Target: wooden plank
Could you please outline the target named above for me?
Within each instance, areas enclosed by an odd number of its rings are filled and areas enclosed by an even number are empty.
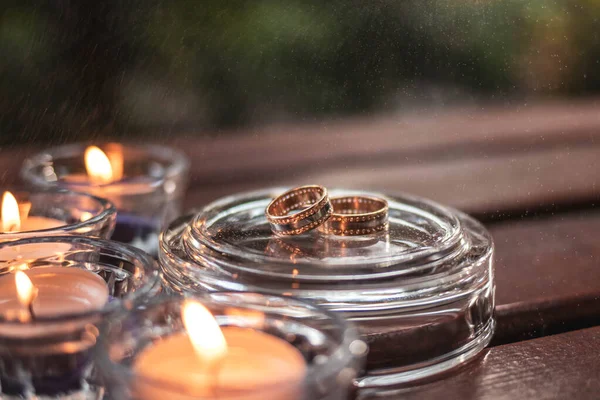
[[[386,399],[410,400],[415,399],[473,400],[554,399],[597,399],[600,392],[600,358],[598,354],[598,343],[600,343],[600,327],[592,328],[488,349],[485,355],[450,373],[438,380],[415,387],[397,390],[392,393],[377,395],[362,394],[361,400]]]
[[[257,179],[250,179],[235,183],[208,183],[197,180],[193,181],[186,205],[191,208],[203,205],[216,198],[241,191],[280,185],[290,186],[309,183],[317,183],[332,187],[368,189],[390,193],[405,192],[423,196],[458,208],[485,219],[491,219],[499,216],[543,208],[597,203],[600,199],[600,145],[564,146],[544,150],[494,156],[464,155],[455,159],[405,165],[401,162],[389,162],[384,165],[371,166],[348,160],[345,165],[327,168],[317,171],[306,170],[301,167],[292,172],[285,172],[278,169]]]
[[[496,275],[498,304],[518,303],[528,301],[532,298],[557,298],[572,295],[582,295],[596,291],[600,294],[600,272],[598,268],[600,264],[600,211],[558,215],[550,218],[510,222],[492,226],[491,230],[496,246]]]
[[[517,303],[502,304],[496,307],[497,328],[491,344],[492,346],[521,341],[600,325],[600,296],[597,290],[591,293],[581,294],[575,294],[559,297],[551,297],[543,299],[533,298]]]
[[[498,326],[494,344],[511,342],[600,324],[600,281],[598,273],[600,262],[600,244],[597,239],[600,235],[600,210],[562,214],[547,218],[508,222],[491,226],[491,230],[496,246],[496,291]]]
[[[275,126],[232,137],[219,136],[206,140],[180,138],[174,142],[192,156],[192,189],[186,206],[196,207],[222,196],[267,186],[288,186],[312,182],[333,186],[379,190],[392,193],[402,191],[425,196],[487,218],[541,209],[551,205],[559,207],[596,202],[600,195],[597,175],[600,146],[600,110],[595,99],[582,102],[547,103],[521,108],[496,108],[369,118],[358,118],[290,126]]]
[[[318,173],[333,168],[342,168],[357,164],[361,166],[384,166],[391,163],[402,164],[420,164],[437,160],[450,160],[475,155],[486,157],[491,155],[528,152],[534,149],[555,147],[565,144],[596,143],[600,138],[600,108],[598,99],[580,101],[543,103],[522,107],[499,107],[459,109],[381,116],[345,118],[341,120],[268,126],[235,133],[227,132],[208,137],[195,131],[179,136],[174,140],[169,137],[167,143],[185,149],[192,158],[194,180],[203,183],[238,183],[250,180],[263,180],[265,176],[278,175],[292,176],[296,173]]]

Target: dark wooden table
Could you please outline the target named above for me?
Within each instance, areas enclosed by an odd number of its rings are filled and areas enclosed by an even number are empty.
[[[237,134],[191,134],[171,138],[163,136],[165,142],[183,149],[192,159],[192,180],[185,206],[197,207],[223,195],[266,186],[317,183],[329,186],[377,190],[392,193],[402,191],[425,196],[475,215],[488,226],[496,242],[497,315],[498,329],[492,344],[482,357],[434,381],[401,391],[387,398],[428,399],[600,399],[600,326],[600,278],[600,106],[593,98],[576,102],[539,104],[518,108],[461,109],[441,113],[427,112],[409,115],[351,119],[289,126],[285,125]],[[5,182],[15,180],[18,163],[31,149],[1,149],[0,166]]]

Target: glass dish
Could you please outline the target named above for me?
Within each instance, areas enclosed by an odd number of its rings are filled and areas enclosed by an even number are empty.
[[[96,399],[100,389],[94,382],[91,354],[98,334],[97,324],[120,307],[122,302],[140,302],[161,292],[160,275],[156,263],[150,256],[135,248],[116,242],[79,236],[57,236],[20,239],[0,244],[0,278],[13,280],[8,275],[25,268],[34,276],[46,277],[62,270],[60,279],[69,279],[81,269],[93,272],[100,283],[105,282],[108,289],[108,298],[98,305],[94,292],[89,293],[89,289],[97,288],[79,280],[72,283],[61,282],[59,289],[51,289],[53,294],[39,304],[43,307],[60,303],[66,299],[77,304],[76,310],[68,313],[57,311],[37,315],[32,319],[15,318],[14,307],[8,304],[13,300],[4,286],[0,314],[0,390],[2,399],[34,398],[69,399]],[[54,305],[55,310],[63,310],[60,306]],[[89,304],[83,302],[83,298],[89,299]]]
[[[228,293],[222,292],[191,297],[205,306],[221,327],[235,327],[257,331],[282,339],[297,349],[307,364],[304,380],[297,386],[293,385],[289,388],[282,382],[275,385],[246,387],[219,393],[211,397],[192,395],[180,385],[169,385],[145,375],[134,367],[146,350],[152,346],[184,331],[181,315],[182,306],[188,298],[165,296],[145,304],[143,308],[127,310],[109,320],[103,325],[96,353],[98,368],[111,398],[145,400],[150,398],[180,400],[219,398],[233,399],[338,400],[348,399],[353,392],[353,379],[362,369],[367,349],[365,343],[358,339],[356,330],[339,317],[313,305],[289,298],[251,293]]]
[[[26,191],[19,188],[9,188],[8,190],[14,195],[21,208],[26,207],[28,217],[37,217],[48,218],[64,222],[64,225],[52,228],[31,231],[5,232],[0,232],[0,242],[29,237],[74,234],[108,239],[113,233],[116,217],[116,210],[113,204],[107,200],[83,193],[77,193],[59,189]]]
[[[110,200],[118,210],[116,225],[112,239],[133,245],[151,254],[156,254],[158,235],[161,229],[181,212],[181,201],[187,185],[189,163],[186,157],[178,151],[162,146],[108,143],[98,146],[109,156],[114,171],[118,163],[121,178],[111,182],[102,184],[95,184],[88,179],[84,157],[88,145],[80,144],[67,145],[48,149],[26,160],[23,165],[21,175],[25,182],[38,188],[59,187],[74,191],[87,193]]]
[[[366,374],[355,382],[361,388],[383,388],[407,384],[439,373],[464,362],[479,353],[490,341],[494,328],[494,283],[492,263],[493,245],[491,237],[481,224],[464,214],[421,198],[406,195],[390,196],[363,192],[364,195],[384,197],[389,203],[389,231],[377,234],[347,237],[325,235],[315,231],[288,238],[273,237],[263,211],[270,200],[286,189],[271,189],[224,198],[209,205],[198,213],[178,218],[161,236],[159,258],[166,286],[173,291],[252,291],[296,297],[314,302],[353,321],[370,348]],[[362,194],[355,191],[333,190],[331,196]]]

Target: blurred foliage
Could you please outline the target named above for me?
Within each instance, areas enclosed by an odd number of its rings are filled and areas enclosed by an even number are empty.
[[[588,95],[600,91],[600,2],[593,0],[408,0],[404,1],[310,0],[198,1],[132,0],[125,2],[102,2],[86,0],[59,0],[55,2],[1,0],[0,21],[0,143],[35,141],[60,142],[94,137],[212,129],[280,121],[415,108],[428,110],[463,103],[524,101],[543,96]]]

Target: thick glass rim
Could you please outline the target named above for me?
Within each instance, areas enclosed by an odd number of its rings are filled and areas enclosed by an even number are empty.
[[[55,316],[38,316],[34,321],[24,322],[7,319],[0,315],[0,323],[8,325],[23,326],[31,326],[47,324],[66,323],[82,320],[92,319],[110,314],[121,308],[123,303],[136,302],[162,290],[160,270],[155,260],[148,254],[132,246],[114,241],[77,235],[67,236],[49,236],[26,238],[0,243],[0,249],[15,247],[39,243],[56,244],[66,243],[81,244],[100,249],[104,248],[122,254],[144,270],[146,282],[133,292],[127,293],[123,298],[118,298],[114,301],[108,301],[103,308],[83,312],[59,314]]]
[[[165,170],[163,175],[154,177],[146,176],[130,181],[118,181],[104,184],[92,185],[97,189],[107,193],[134,194],[140,194],[140,185],[146,186],[148,193],[162,186],[165,181],[175,178],[185,173],[189,168],[190,162],[186,155],[174,148],[150,144],[119,143],[123,148],[145,153],[163,161]],[[49,181],[35,172],[37,167],[44,166],[56,159],[79,156],[83,157],[86,148],[91,145],[102,146],[116,142],[85,142],[51,147],[28,158],[23,162],[20,173],[23,180],[39,187],[54,187],[58,185],[69,188],[74,191],[79,191],[93,186],[87,183]]]
[[[18,192],[27,192],[33,194],[59,194],[91,199],[100,206],[101,211],[95,214],[87,220],[78,222],[65,224],[57,227],[30,231],[6,232],[0,232],[0,242],[7,240],[29,237],[35,237],[39,235],[61,235],[91,227],[108,220],[116,218],[117,210],[113,203],[107,199],[86,193],[73,191],[67,189],[54,187],[48,187],[48,188],[32,190],[25,190],[18,188],[14,188]]]
[[[271,299],[275,298],[283,302],[290,307],[300,307],[317,312],[322,316],[331,320],[331,326],[335,326],[341,333],[341,341],[337,342],[335,348],[324,363],[317,363],[308,366],[305,382],[311,382],[323,377],[328,373],[340,371],[354,360],[366,358],[367,348],[365,343],[365,350],[361,353],[353,352],[350,345],[356,341],[364,342],[360,339],[356,328],[338,314],[329,311],[313,303],[301,299],[255,292],[233,292],[219,291],[217,292],[210,292],[174,294],[163,294],[144,303],[142,308],[125,307],[121,306],[120,310],[114,313],[110,321],[124,320],[129,316],[135,316],[153,307],[170,303],[180,303],[191,298],[197,300],[210,308],[210,304],[219,305],[226,305],[239,308],[251,309],[253,298]],[[109,355],[109,344],[106,332],[109,321],[105,321],[100,326],[100,333],[95,351],[95,360],[99,368],[109,372],[109,374],[122,376],[128,379],[140,379],[147,383],[160,388],[164,388],[164,382],[136,373],[130,366],[112,361]],[[268,385],[252,389],[258,391],[268,389],[275,385]],[[245,393],[241,391],[229,391],[228,394]],[[226,297],[230,297],[238,301],[224,301]],[[239,301],[243,297],[248,301]]]
[[[267,203],[270,197],[285,190],[281,188],[275,188],[244,193],[223,198],[208,205],[195,214],[189,214],[174,221],[160,234],[159,243],[161,260],[180,265],[191,274],[194,268],[202,271],[203,276],[212,273],[218,275],[239,273],[260,278],[289,280],[311,282],[321,282],[325,280],[352,281],[363,279],[373,282],[417,273],[422,270],[429,268],[449,257],[455,258],[468,252],[470,247],[469,235],[478,234],[492,249],[493,239],[480,223],[459,211],[416,196],[401,194],[390,196],[375,194],[388,201],[392,213],[394,207],[402,207],[416,215],[424,212],[441,220],[448,228],[444,235],[437,237],[434,245],[420,248],[394,255],[387,254],[371,257],[367,260],[363,258],[351,259],[329,259],[325,262],[312,259],[291,259],[273,258],[263,254],[252,253],[228,243],[217,243],[213,235],[207,234],[205,227],[220,213],[233,208],[242,208],[253,201],[257,204]],[[353,191],[333,189],[331,195],[356,194],[374,195],[370,192]],[[173,251],[173,240],[179,240],[180,253]],[[328,266],[344,266],[333,271],[323,269],[324,264]],[[385,264],[386,268],[365,268],[366,264],[377,267]],[[256,268],[257,264],[268,268]],[[425,279],[439,278],[430,276]],[[197,263],[204,264],[201,268]],[[298,271],[292,276],[294,270]]]

